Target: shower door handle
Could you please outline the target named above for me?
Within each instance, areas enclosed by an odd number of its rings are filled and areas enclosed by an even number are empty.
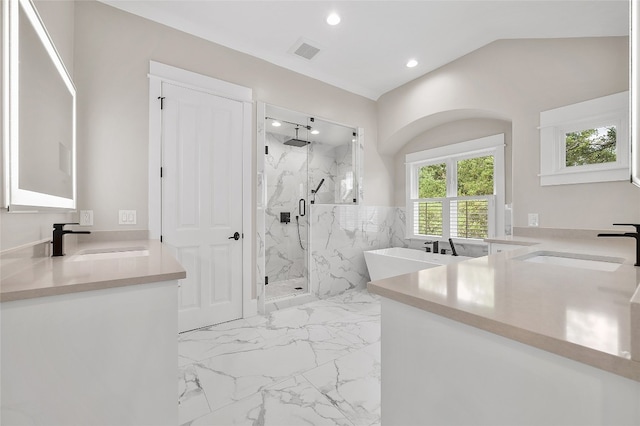
[[[306,215],[306,204],[304,198],[301,198],[299,201],[299,214],[301,217]]]
[[[228,239],[232,239],[236,240],[236,241],[240,239],[240,234],[237,232],[236,232],[232,235],[234,236],[228,237]]]

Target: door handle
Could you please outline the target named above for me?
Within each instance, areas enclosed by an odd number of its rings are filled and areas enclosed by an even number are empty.
[[[232,235],[234,236],[228,237],[228,239],[232,239],[236,240],[236,241],[240,239],[240,234],[237,232],[236,232]]]
[[[306,205],[304,197],[299,200],[299,215],[301,216],[305,216],[306,214]]]

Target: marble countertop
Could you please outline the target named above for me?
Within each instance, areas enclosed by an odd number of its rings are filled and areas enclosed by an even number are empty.
[[[3,267],[0,283],[0,301],[3,302],[80,292],[156,282],[183,279],[187,274],[166,246],[156,240],[81,243],[71,253],[61,257],[38,256],[20,262],[19,268]],[[78,254],[95,251],[142,248],[149,253],[141,256],[88,260],[78,260]]]
[[[520,243],[524,242],[536,245],[521,245],[516,249],[466,261],[368,283],[369,290],[382,296],[587,364],[640,382],[640,267],[634,267],[635,243],[632,239],[542,239],[513,237]],[[625,258],[624,262],[617,270],[610,272],[528,262],[516,258],[538,251],[551,251]],[[501,238],[490,242],[509,243]]]

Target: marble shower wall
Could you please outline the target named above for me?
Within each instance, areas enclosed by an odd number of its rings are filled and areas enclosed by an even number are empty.
[[[310,190],[314,190],[323,178],[324,181],[317,194],[315,194],[315,203],[320,204],[331,204],[335,203],[335,190],[337,165],[334,151],[335,147],[317,142],[313,142],[309,147],[309,180]],[[310,200],[314,200],[314,195],[309,194]]]
[[[353,142],[339,147],[335,148],[336,170],[336,183],[335,194],[336,204],[346,204],[353,203],[353,199],[357,197],[354,190],[354,174],[353,170],[354,158]]]
[[[364,287],[369,280],[363,253],[364,251],[395,246],[406,246],[404,238],[404,210],[394,207],[361,206],[355,205],[316,205],[311,207],[311,260],[310,271],[312,288],[318,297],[326,298],[354,288]]]
[[[309,156],[309,167],[310,189],[315,189],[322,179],[326,179],[315,197],[315,204],[351,204],[354,197],[354,189],[353,162],[354,164],[353,144],[349,142],[339,146],[324,144],[315,142],[310,145]],[[310,200],[314,199],[313,195],[310,195]]]
[[[306,198],[307,190],[307,151],[305,147],[298,147],[283,145],[284,140],[289,139],[285,136],[266,133],[266,141],[269,151],[264,160],[264,175],[266,179],[266,205],[264,209],[264,227],[265,231],[264,240],[265,275],[269,277],[269,281],[274,282],[307,276],[306,253],[300,245],[295,217],[300,215],[299,209],[299,199]],[[307,240],[308,215],[299,218],[300,224],[300,233],[303,247],[307,245]],[[287,224],[280,222],[280,212],[289,212],[291,222]]]

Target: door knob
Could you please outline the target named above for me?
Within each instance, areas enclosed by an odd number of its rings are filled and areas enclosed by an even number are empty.
[[[236,231],[233,235],[233,236],[227,238],[230,239],[239,240],[240,236],[241,235],[237,232]]]

